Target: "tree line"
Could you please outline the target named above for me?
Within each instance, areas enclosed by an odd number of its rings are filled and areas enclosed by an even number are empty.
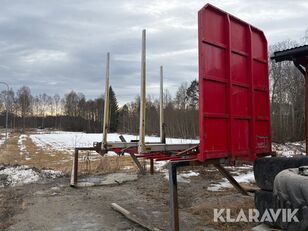
[[[23,86],[15,92],[12,90],[6,91],[2,91],[0,95],[0,125],[5,126],[6,104],[6,100],[8,101],[9,121],[9,127],[13,129],[42,128],[48,128],[73,131],[98,132],[102,132],[103,125],[104,103],[104,97],[102,96],[95,99],[87,99],[83,93],[79,93],[72,91],[66,94],[62,97],[57,94],[50,96],[45,93],[33,96],[29,87]],[[173,99],[171,95],[166,89],[164,95],[164,99],[166,130],[166,134],[173,137],[194,138],[198,135],[198,83],[196,79],[189,84],[185,82],[181,84]],[[137,96],[135,100],[120,107],[117,100],[116,95],[112,87],[110,87],[110,98],[109,113],[110,111],[109,131],[123,133],[138,134],[139,126],[139,116],[140,98]],[[146,133],[149,135],[159,135],[159,99],[148,96],[146,106]]]

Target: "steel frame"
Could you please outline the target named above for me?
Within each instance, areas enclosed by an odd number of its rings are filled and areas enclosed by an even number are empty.
[[[196,159],[196,155],[198,151],[199,146],[195,144],[170,144],[150,143],[146,143],[146,147],[148,147],[151,151],[148,153],[138,154],[138,142],[132,142],[128,143],[124,142],[117,142],[107,143],[108,150],[102,148],[102,144],[97,142],[91,147],[80,147],[75,148],[73,162],[71,178],[70,182],[70,186],[74,187],[77,186],[78,178],[78,159],[80,151],[95,151],[103,157],[108,151],[116,152],[115,153],[120,156],[127,152],[131,157],[135,163],[139,170],[140,174],[145,174],[147,171],[143,168],[138,159],[140,158],[149,159],[150,161],[150,173],[154,175],[154,161],[165,161],[169,160],[176,161],[188,161]],[[126,140],[122,135],[121,140]]]

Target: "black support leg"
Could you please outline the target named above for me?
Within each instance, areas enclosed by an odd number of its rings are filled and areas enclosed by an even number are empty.
[[[169,203],[170,223],[170,230],[174,231],[178,231],[179,229],[179,217],[178,204],[177,185],[177,165],[174,163],[170,163],[169,168]]]

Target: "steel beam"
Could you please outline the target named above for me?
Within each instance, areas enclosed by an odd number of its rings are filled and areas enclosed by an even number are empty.
[[[169,168],[169,206],[170,226],[170,230],[173,231],[178,231],[179,229],[179,218],[178,203],[177,184],[177,168],[176,164],[170,163]]]
[[[153,175],[154,173],[154,160],[152,159],[150,159],[150,174]]]
[[[169,209],[170,229],[172,231],[179,231],[179,217],[178,202],[177,183],[177,168],[179,167],[188,166],[193,162],[186,161],[182,161],[180,162],[170,162],[169,165]]]
[[[226,177],[228,180],[238,191],[239,192],[244,195],[249,195],[247,191],[237,182],[234,178],[221,164],[217,163],[215,164],[213,164],[219,171],[222,175]]]
[[[147,152],[161,152],[176,151],[185,150],[196,146],[196,144],[195,143],[183,144],[170,144],[152,143],[145,143],[146,149],[147,147]],[[111,149],[117,148],[121,149],[138,147],[140,145],[136,142],[108,142],[107,145],[106,144],[108,150],[113,150]]]

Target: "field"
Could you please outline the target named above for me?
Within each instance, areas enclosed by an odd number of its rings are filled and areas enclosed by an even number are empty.
[[[101,140],[103,134],[89,134],[78,132],[70,132],[39,130],[32,130],[22,134],[15,132],[10,133],[8,142],[4,144],[4,133],[0,134],[0,229],[9,230],[144,230],[128,221],[110,208],[110,203],[115,202],[132,212],[146,222],[163,230],[168,228],[168,176],[166,168],[167,162],[159,162],[155,164],[156,174],[152,175],[139,176],[137,170],[129,155],[118,156],[111,152],[103,157],[94,152],[81,152],[80,161],[81,181],[88,182],[98,180],[104,182],[104,186],[86,187],[75,189],[69,187],[69,177],[71,170],[73,149],[77,147],[92,146],[93,142]],[[217,223],[213,222],[213,208],[233,208],[237,210],[242,209],[254,208],[253,197],[245,197],[237,193],[225,179],[212,167],[203,168],[199,167],[194,167],[178,172],[180,216],[182,230],[240,230],[248,230],[257,224],[246,223],[232,224]],[[246,164],[235,167],[228,167],[228,169],[240,183],[250,187],[254,187],[254,178],[251,165]],[[303,142],[272,146],[279,155],[291,156],[304,150]],[[198,142],[197,140],[168,139],[167,143]],[[119,141],[118,134],[108,134],[108,140]],[[159,141],[158,137],[147,137],[145,141]],[[127,140],[135,139],[138,137],[131,135],[124,135]],[[142,162],[145,166],[149,163]]]

